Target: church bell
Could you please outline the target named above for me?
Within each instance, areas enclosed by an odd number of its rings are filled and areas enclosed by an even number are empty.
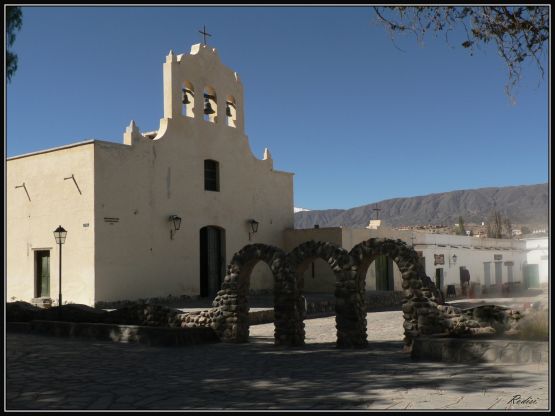
[[[204,110],[204,114],[214,114],[215,112],[212,108],[209,100],[209,96],[205,95]]]
[[[185,89],[182,89],[182,103],[185,104],[190,104],[190,99],[189,101],[188,94],[189,90]]]
[[[234,102],[226,101],[226,114],[228,117],[232,117],[231,107],[235,108]]]

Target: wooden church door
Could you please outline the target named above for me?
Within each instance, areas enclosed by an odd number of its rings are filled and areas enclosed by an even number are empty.
[[[225,230],[219,227],[207,226],[200,229],[200,295],[203,297],[214,297],[220,289],[225,273]]]

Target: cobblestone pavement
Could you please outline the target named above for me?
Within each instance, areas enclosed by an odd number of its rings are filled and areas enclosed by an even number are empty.
[[[402,352],[402,314],[398,311],[368,313],[368,348],[356,350],[335,349],[335,317],[306,320],[307,344],[304,348],[278,348],[273,345],[273,324],[251,326],[251,341],[247,344],[213,344],[184,347],[167,348],[11,333],[7,333],[6,382],[6,410],[25,409],[156,409],[165,410],[188,409],[344,409],[363,410],[386,409],[543,409],[549,408],[548,365],[457,364],[412,362],[409,355]]]

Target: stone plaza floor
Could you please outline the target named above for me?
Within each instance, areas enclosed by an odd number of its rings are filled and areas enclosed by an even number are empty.
[[[252,325],[250,342],[246,344],[211,344],[183,347],[150,347],[138,344],[126,344],[13,333],[7,333],[6,360],[6,393],[5,410],[138,409],[150,410],[209,409],[251,410],[260,409],[344,410],[413,409],[511,409],[526,410],[550,408],[548,381],[549,369],[547,364],[522,365],[429,363],[412,361],[410,355],[402,352],[402,313],[398,311],[368,313],[368,348],[356,350],[335,349],[335,316],[306,320],[306,346],[298,349],[273,346],[273,324]]]

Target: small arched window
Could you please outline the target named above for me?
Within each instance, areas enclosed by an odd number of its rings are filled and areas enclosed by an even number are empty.
[[[193,85],[189,81],[185,81],[182,85],[182,115],[189,117],[194,117],[195,94]]]
[[[217,121],[218,111],[216,91],[211,87],[207,86],[204,90],[204,120],[214,123]]]
[[[228,96],[226,99],[226,119],[227,123],[226,124],[231,127],[236,127],[237,113],[236,101],[235,100],[233,96]]]
[[[205,190],[210,191],[215,191],[220,192],[219,169],[219,162],[212,160],[206,159],[208,160],[204,160],[204,176]]]

